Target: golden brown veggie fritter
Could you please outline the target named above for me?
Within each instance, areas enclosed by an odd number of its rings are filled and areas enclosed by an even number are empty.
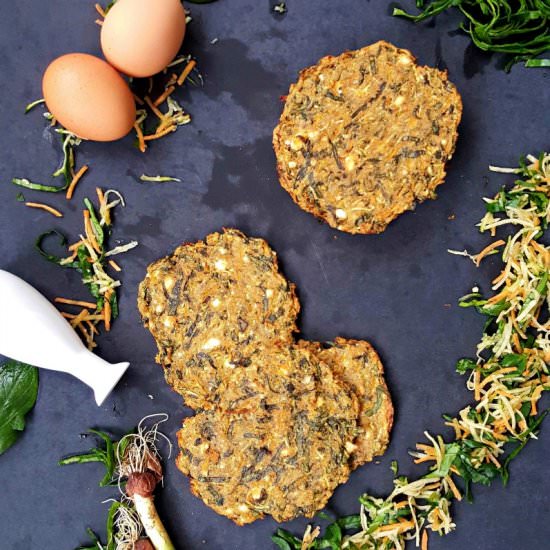
[[[383,366],[378,355],[372,346],[367,341],[351,340],[336,337],[334,343],[320,344],[316,342],[300,341],[298,345],[307,347],[316,354],[318,358],[327,364],[331,369],[351,390],[359,398],[359,424],[360,430],[355,441],[356,448],[351,455],[352,466],[356,467],[371,460],[376,456],[383,454],[389,442],[389,437],[393,421],[393,409],[390,396],[384,379]]]
[[[411,52],[381,41],[361,49],[323,58],[317,64],[302,71],[297,82],[291,86],[279,124],[274,130],[273,141],[281,184],[301,208],[324,220],[333,227],[351,233],[380,233],[400,214],[429,198],[435,198],[435,188],[444,181],[446,163],[453,155],[462,109],[461,98],[453,84],[448,81],[446,73],[430,67],[417,66]]]
[[[194,408],[206,408],[215,401],[216,390],[221,382],[220,371],[246,366],[260,345],[285,344],[292,342],[299,305],[294,288],[278,271],[276,254],[263,239],[252,239],[235,230],[208,235],[206,241],[179,246],[173,254],[150,265],[145,279],[140,286],[138,304],[145,326],[151,331],[158,345],[157,361],[163,365],[168,383],[184,396],[187,404]]]
[[[350,472],[349,457],[356,436],[358,411],[357,399],[332,373],[330,368],[308,351],[295,348],[291,350],[271,350],[261,359],[267,361],[256,370],[264,370],[264,376],[256,377],[250,397],[235,401],[230,409],[223,408],[201,412],[186,420],[177,437],[181,452],[177,462],[178,467],[191,478],[191,490],[209,506],[239,524],[249,523],[270,513],[276,521],[286,521],[301,515],[310,517],[327,502],[336,486],[346,480]],[[277,373],[270,374],[270,365],[277,365]],[[233,379],[233,388],[240,388]]]
[[[302,515],[310,516],[326,504],[336,486],[346,480],[351,470],[384,451],[389,439],[393,410],[379,358],[368,342],[337,339],[332,345],[294,340],[299,305],[292,286],[279,272],[275,254],[263,240],[250,238],[235,230],[227,230],[222,234],[210,234],[205,241],[179,247],[174,254],[151,265],[139,291],[138,304],[145,323],[155,337],[159,351],[156,359],[164,366],[167,382],[199,413],[185,421],[177,437],[181,452],[177,461],[178,467],[191,478],[191,488],[207,505],[241,525],[269,514],[281,522]]]

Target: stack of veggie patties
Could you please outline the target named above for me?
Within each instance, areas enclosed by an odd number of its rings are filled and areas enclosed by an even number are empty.
[[[270,513],[278,522],[304,515],[310,517],[325,505],[337,485],[347,480],[352,469],[384,452],[389,440],[393,416],[392,404],[383,376],[383,367],[375,351],[367,342],[339,339],[328,344],[295,340],[296,322],[299,306],[293,287],[279,271],[276,256],[264,240],[248,237],[234,229],[209,235],[205,241],[181,246],[170,256],[151,264],[140,287],[138,305],[145,324],[154,336],[159,350],[156,360],[163,365],[167,382],[197,411],[195,416],[186,419],[178,435],[180,453],[176,464],[191,480],[192,490],[210,507],[240,524],[249,523]]]
[[[400,214],[429,198],[435,198],[435,190],[445,179],[445,164],[453,155],[462,109],[461,99],[454,85],[447,80],[447,73],[430,67],[419,67],[410,52],[381,41],[359,50],[346,52],[339,56],[328,56],[301,72],[297,82],[291,86],[280,121],[273,134],[273,142],[281,184],[301,208],[324,220],[334,228],[351,233],[380,233]]]

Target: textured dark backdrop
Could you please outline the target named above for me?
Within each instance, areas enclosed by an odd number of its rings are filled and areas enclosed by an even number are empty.
[[[24,192],[28,198],[46,200],[62,208],[67,216],[59,221],[14,201],[19,190],[8,183],[14,175],[44,180],[59,158],[38,112],[23,117],[23,105],[40,96],[40,74],[54,57],[72,51],[100,52],[92,0],[20,0],[2,5],[0,24],[0,118],[0,266],[25,278],[52,299],[56,294],[87,297],[76,274],[43,261],[32,248],[35,235],[54,226],[74,235],[80,230],[82,199],[97,185],[119,189],[126,196],[127,208],[118,212],[114,237],[140,240],[140,246],[122,259],[121,315],[110,334],[100,337],[99,354],[111,361],[129,360],[133,365],[114,394],[98,410],[88,389],[68,376],[42,371],[39,399],[21,441],[0,458],[0,546],[1,550],[70,549],[85,541],[86,525],[102,533],[108,505],[100,503],[113,493],[97,487],[101,469],[93,465],[61,468],[55,465],[61,455],[90,447],[78,434],[93,426],[113,429],[117,434],[132,427],[145,414],[162,411],[171,413],[166,432],[173,438],[186,409],[163,381],[161,369],[154,364],[155,345],[141,325],[135,304],[136,288],[149,262],[168,253],[181,242],[199,239],[223,226],[235,226],[252,235],[265,237],[279,254],[285,274],[297,285],[303,308],[300,325],[305,338],[324,340],[340,335],[371,340],[383,357],[397,411],[391,446],[379,463],[362,467],[335,493],[328,510],[342,515],[357,511],[356,498],[366,489],[385,495],[391,488],[390,460],[397,458],[404,472],[415,472],[406,454],[426,429],[439,431],[441,413],[457,411],[471,399],[462,379],[453,372],[456,358],[473,354],[483,322],[474,312],[456,308],[456,300],[477,282],[485,289],[498,263],[490,259],[478,271],[469,261],[445,253],[448,248],[480,249],[489,241],[474,228],[483,211],[481,196],[493,193],[507,178],[487,173],[487,164],[513,165],[520,154],[548,147],[550,71],[514,68],[510,75],[498,70],[498,60],[473,50],[465,37],[454,32],[459,18],[442,14],[435,24],[415,25],[389,16],[389,3],[380,0],[288,1],[288,14],[282,18],[271,13],[269,0],[222,0],[211,5],[195,6],[185,46],[196,55],[205,78],[205,88],[184,91],[184,102],[193,116],[193,123],[141,154],[131,146],[131,138],[115,144],[84,144],[78,158],[92,166],[70,205],[62,198]],[[447,68],[464,99],[464,115],[457,150],[438,198],[401,217],[381,236],[350,236],[330,229],[296,207],[277,182],[270,135],[282,108],[279,100],[300,69],[324,56],[367,45],[382,38],[413,51],[422,63]],[[510,487],[477,488],[475,505],[463,503],[455,508],[457,532],[445,538],[432,537],[431,549],[525,550],[550,547],[548,456],[550,452],[550,429],[546,425],[538,442],[532,442],[512,468]],[[215,514],[189,493],[187,481],[168,461],[165,487],[158,498],[161,513],[179,549],[248,550],[272,548],[269,537],[277,525],[269,519],[242,528]],[[182,184],[140,184],[135,177],[142,173],[180,176]],[[298,519],[287,527],[300,533],[307,522]]]

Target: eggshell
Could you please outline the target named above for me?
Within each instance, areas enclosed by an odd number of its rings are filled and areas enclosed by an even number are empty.
[[[101,29],[101,46],[105,57],[109,63],[125,74],[135,77],[148,77],[160,72],[172,61],[179,51],[185,34],[186,22],[186,15],[180,0],[118,0],[108,12]]]
[[[71,53],[55,59],[46,69],[42,83],[44,98],[48,109],[63,127],[81,137],[97,141],[113,141],[125,136],[133,127],[136,116],[135,101],[128,85],[117,71],[106,62],[94,56],[81,53]]]

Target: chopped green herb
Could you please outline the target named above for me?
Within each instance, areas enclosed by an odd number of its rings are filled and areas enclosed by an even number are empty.
[[[25,202],[26,199],[25,198],[22,192],[21,192],[16,196],[16,200],[19,202]]]
[[[550,59],[535,59],[540,55],[550,52],[550,10],[546,0],[524,0],[512,3],[507,0],[416,0],[416,7],[422,11],[415,16],[398,7],[394,8],[393,15],[405,18],[415,22],[420,22],[452,8],[458,9],[465,18],[459,28],[468,34],[475,46],[484,51],[502,53],[508,56],[507,71],[514,64],[525,60],[526,67],[550,67]]]

